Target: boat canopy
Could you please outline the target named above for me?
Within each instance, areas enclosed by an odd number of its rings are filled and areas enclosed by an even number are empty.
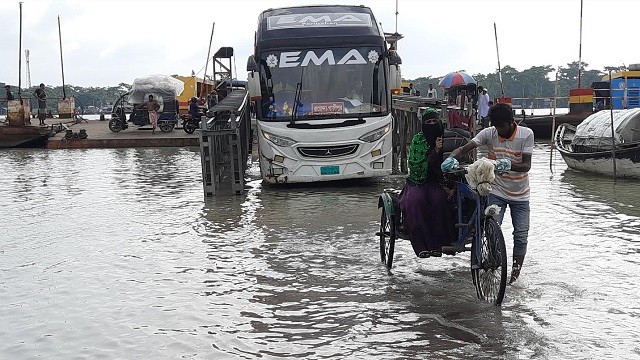
[[[589,116],[579,124],[572,142],[573,146],[582,146],[598,150],[609,150],[612,148],[611,125],[611,110],[603,110]],[[635,143],[640,142],[640,107],[635,109],[617,110],[613,110],[613,119],[615,139],[616,145]]]

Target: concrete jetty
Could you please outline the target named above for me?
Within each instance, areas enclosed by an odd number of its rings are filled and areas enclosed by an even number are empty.
[[[130,124],[128,128],[117,133],[111,131],[108,127],[108,121],[92,120],[88,120],[75,123],[69,123],[65,124],[66,128],[72,132],[62,131],[49,138],[46,145],[46,149],[68,149],[91,148],[124,148],[147,147],[174,147],[199,146],[199,131],[189,135],[180,128],[174,128],[171,132],[165,133],[161,132],[158,128],[153,134],[150,126],[146,126],[140,127]],[[88,137],[84,138],[79,137],[82,129]],[[73,137],[68,135],[73,133]]]

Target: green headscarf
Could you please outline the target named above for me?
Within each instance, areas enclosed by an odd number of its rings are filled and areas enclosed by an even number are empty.
[[[430,140],[426,138],[424,128],[426,126],[440,129],[443,125],[440,123],[437,124],[429,125],[422,125],[422,131],[418,132],[413,138],[410,146],[408,159],[409,171],[408,181],[418,184],[424,183],[426,181],[428,170],[428,157],[432,148],[435,147],[435,138],[438,136],[442,136],[442,134],[432,135],[433,131],[429,131]],[[424,121],[430,119],[439,119],[439,112],[436,108],[428,107],[422,111],[420,118]]]
[[[408,159],[409,175],[407,180],[416,184],[420,184],[426,181],[428,170],[428,163],[427,158],[430,151],[430,147],[425,138],[422,132],[418,132],[413,138],[410,146]]]
[[[435,116],[435,117],[439,117],[439,112],[437,109],[430,107],[426,107],[421,114],[420,118],[423,119],[425,119],[426,114],[427,115],[434,114],[430,116],[428,116],[426,118],[431,118]]]

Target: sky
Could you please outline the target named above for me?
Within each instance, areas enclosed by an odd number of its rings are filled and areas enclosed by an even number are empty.
[[[188,76],[193,71],[202,76],[207,58],[212,26],[215,21],[211,55],[222,46],[232,46],[235,52],[234,77],[246,80],[246,60],[253,50],[254,34],[260,12],[269,8],[315,4],[344,4],[369,6],[385,32],[398,32],[404,36],[397,48],[403,61],[402,74],[405,79],[442,76],[449,72],[464,70],[470,74],[495,72],[498,66],[494,28],[496,23],[501,67],[508,65],[522,71],[533,66],[548,65],[556,68],[579,59],[580,47],[580,0],[397,0],[389,0],[343,0],[339,1],[279,0],[154,0],[24,0],[22,14],[22,85],[26,88],[27,80],[24,50],[29,48],[30,76],[32,85],[44,83],[50,86],[62,86],[58,15],[60,19],[65,84],[89,87],[115,86],[123,82],[131,84],[136,77],[154,74],[175,74]],[[640,8],[640,0],[583,0],[582,61],[588,64],[587,70],[601,70],[606,66],[618,66],[640,63],[640,50],[635,39]],[[20,14],[18,1],[2,0],[0,4],[0,82],[16,85],[18,80]],[[207,74],[212,74],[212,66],[209,62]]]

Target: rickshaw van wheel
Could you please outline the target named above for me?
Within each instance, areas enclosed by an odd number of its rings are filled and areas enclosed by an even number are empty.
[[[165,133],[171,132],[173,129],[175,124],[167,122],[161,122],[159,126],[161,131]]]
[[[384,206],[382,206],[381,211],[380,229],[379,233],[380,241],[380,252],[381,260],[385,265],[390,270],[393,264],[393,260],[396,236],[395,219],[395,215],[387,213]]]
[[[113,132],[119,132],[123,129],[122,122],[117,118],[113,119],[112,118],[109,122],[109,129]]]

